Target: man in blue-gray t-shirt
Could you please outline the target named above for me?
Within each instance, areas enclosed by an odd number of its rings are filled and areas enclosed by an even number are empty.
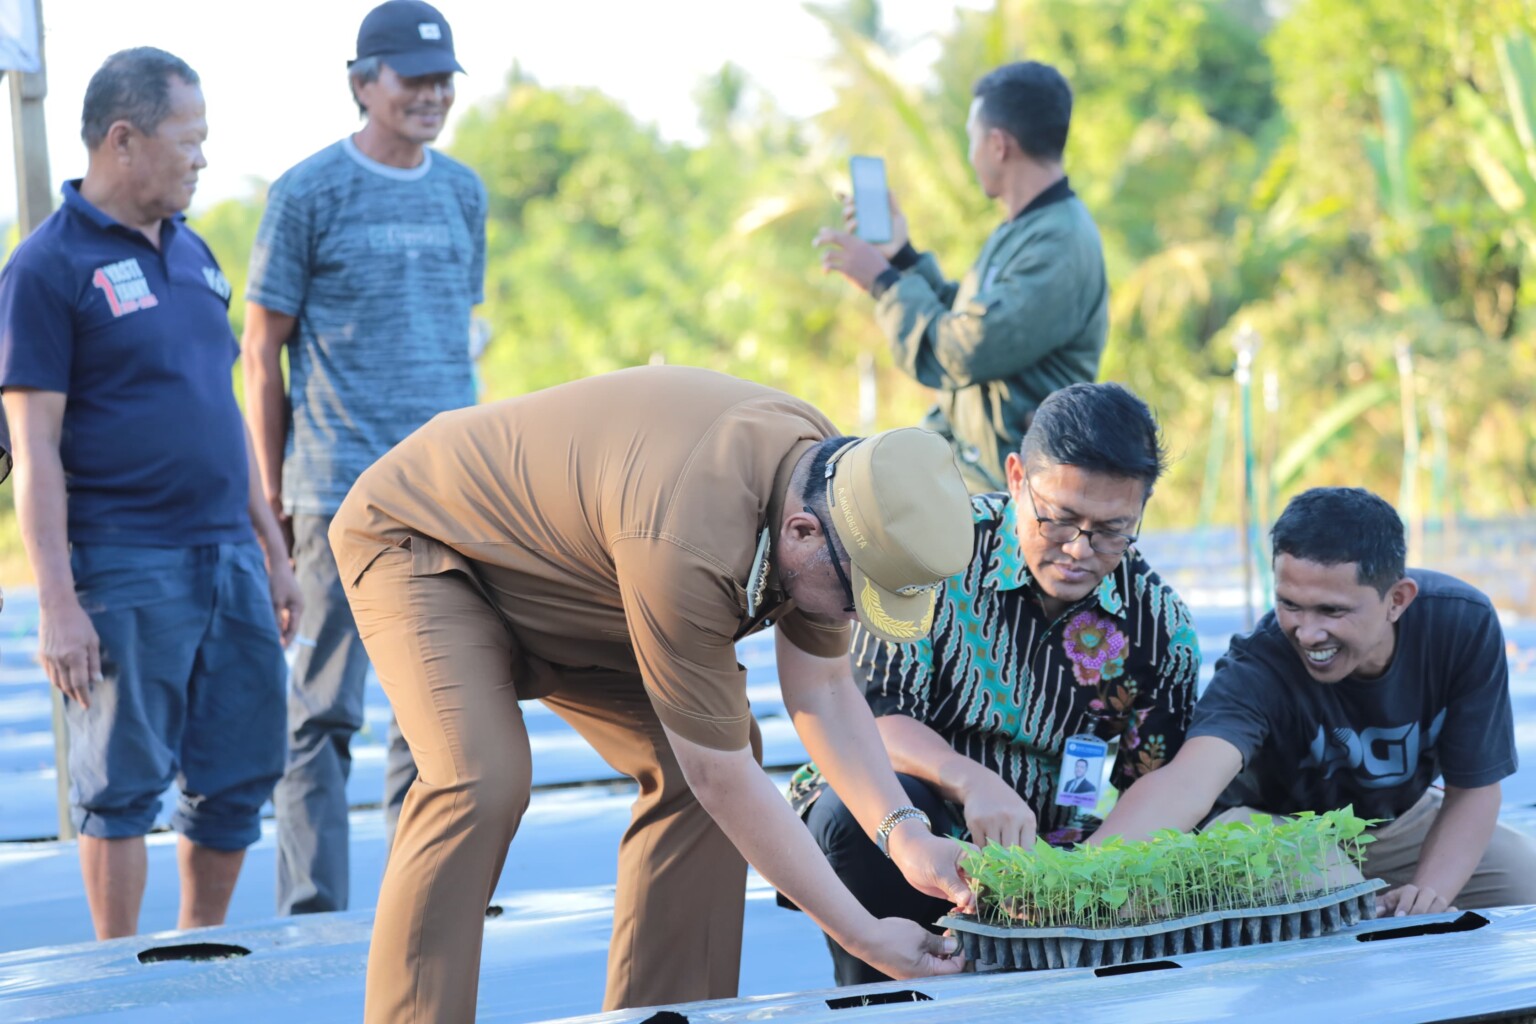
[[[1272,529],[1276,607],[1249,635],[1236,637],[1197,704],[1186,743],[1170,764],[1138,781],[1120,800],[1096,835],[1141,837],[1160,827],[1190,828],[1215,808],[1224,820],[1245,819],[1254,812],[1287,815],[1353,806],[1357,815],[1377,821],[1361,870],[1392,885],[1381,900],[1387,912],[1401,915],[1536,902],[1536,842],[1498,822],[1502,781],[1517,769],[1505,647],[1496,611],[1482,592],[1443,573],[1406,569],[1403,523],[1389,504],[1361,488],[1317,488],[1293,498]]]
[[[249,415],[266,498],[291,527],[292,548],[306,603],[290,684],[288,765],[274,796],[278,828],[278,907],[281,914],[345,910],[349,896],[347,796],[351,737],[363,724],[363,689],[368,665],[326,537],[330,520],[358,476],[386,451],[439,412],[474,404],[474,382],[469,349],[471,308],[482,301],[486,192],[473,171],[427,146],[438,137],[454,97],[455,60],[451,29],[438,10],[419,0],[389,0],[365,16],[349,68],[352,93],[366,121],[361,130],[296,165],[273,184],[251,259],[243,343]],[[404,741],[392,726],[385,805],[389,831],[416,772]],[[289,352],[289,386],[285,394],[279,358],[285,344]]]

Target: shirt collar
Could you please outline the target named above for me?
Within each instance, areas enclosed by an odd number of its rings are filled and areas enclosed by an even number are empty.
[[[66,180],[62,188],[64,206],[80,215],[99,228],[124,232],[148,244],[148,240],[139,232],[122,224],[84,198],[80,191],[83,179]],[[177,213],[162,222],[162,250],[178,228],[186,219],[184,213]]]
[[[1064,201],[1074,196],[1075,192],[1071,189],[1068,177],[1063,176],[1036,196],[1012,219],[1018,220],[1031,213],[1058,202]]]
[[[1018,540],[1018,522],[1017,505],[1009,497],[1004,497],[1003,513],[988,553],[987,567],[981,584],[991,589],[1002,590],[1018,589],[1032,580]]]
[[[1018,540],[1019,513],[1017,503],[1005,496],[1002,516],[987,557],[987,565],[981,582],[984,587],[1003,591],[1019,589],[1031,585],[1033,580]],[[1093,596],[1098,605],[1105,613],[1120,618],[1124,617],[1126,602],[1120,586],[1120,579],[1126,570],[1129,550],[1117,568],[1102,579]]]

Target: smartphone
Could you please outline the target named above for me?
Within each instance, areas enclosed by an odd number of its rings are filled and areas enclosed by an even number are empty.
[[[890,241],[893,230],[889,194],[883,158],[867,156],[852,156],[850,160],[850,173],[857,226],[857,236],[870,243],[882,244]]]

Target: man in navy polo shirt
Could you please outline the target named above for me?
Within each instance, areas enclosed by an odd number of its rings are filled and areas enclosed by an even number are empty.
[[[230,373],[238,352],[226,315],[231,290],[209,248],[182,223],[202,167],[207,125],[197,74],[177,57],[147,46],[114,54],[93,76],[85,96],[81,133],[90,153],[86,177],[64,185],[64,205],[19,246],[0,276],[0,388],[16,446],[16,511],[39,589],[41,658],[49,679],[64,693],[70,740],[71,796],[87,897],[98,938],[134,934],[146,879],[145,835],[154,824],[164,789],[177,782],[181,929],[222,923],[245,852],[260,833],[259,813],[283,768],[283,648],[301,611],[298,590],[277,523],[254,485],[250,447],[231,388]]]

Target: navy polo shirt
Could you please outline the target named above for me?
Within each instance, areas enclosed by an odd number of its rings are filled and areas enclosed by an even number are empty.
[[[231,371],[239,351],[227,317],[230,288],[209,248],[178,218],[162,223],[161,249],[85,201],[75,180],[63,186],[64,204],[17,248],[0,274],[0,388],[24,387],[66,394],[60,450],[68,499],[68,535],[71,543],[174,547],[254,540],[248,513],[248,462],[243,422],[232,391]]]

